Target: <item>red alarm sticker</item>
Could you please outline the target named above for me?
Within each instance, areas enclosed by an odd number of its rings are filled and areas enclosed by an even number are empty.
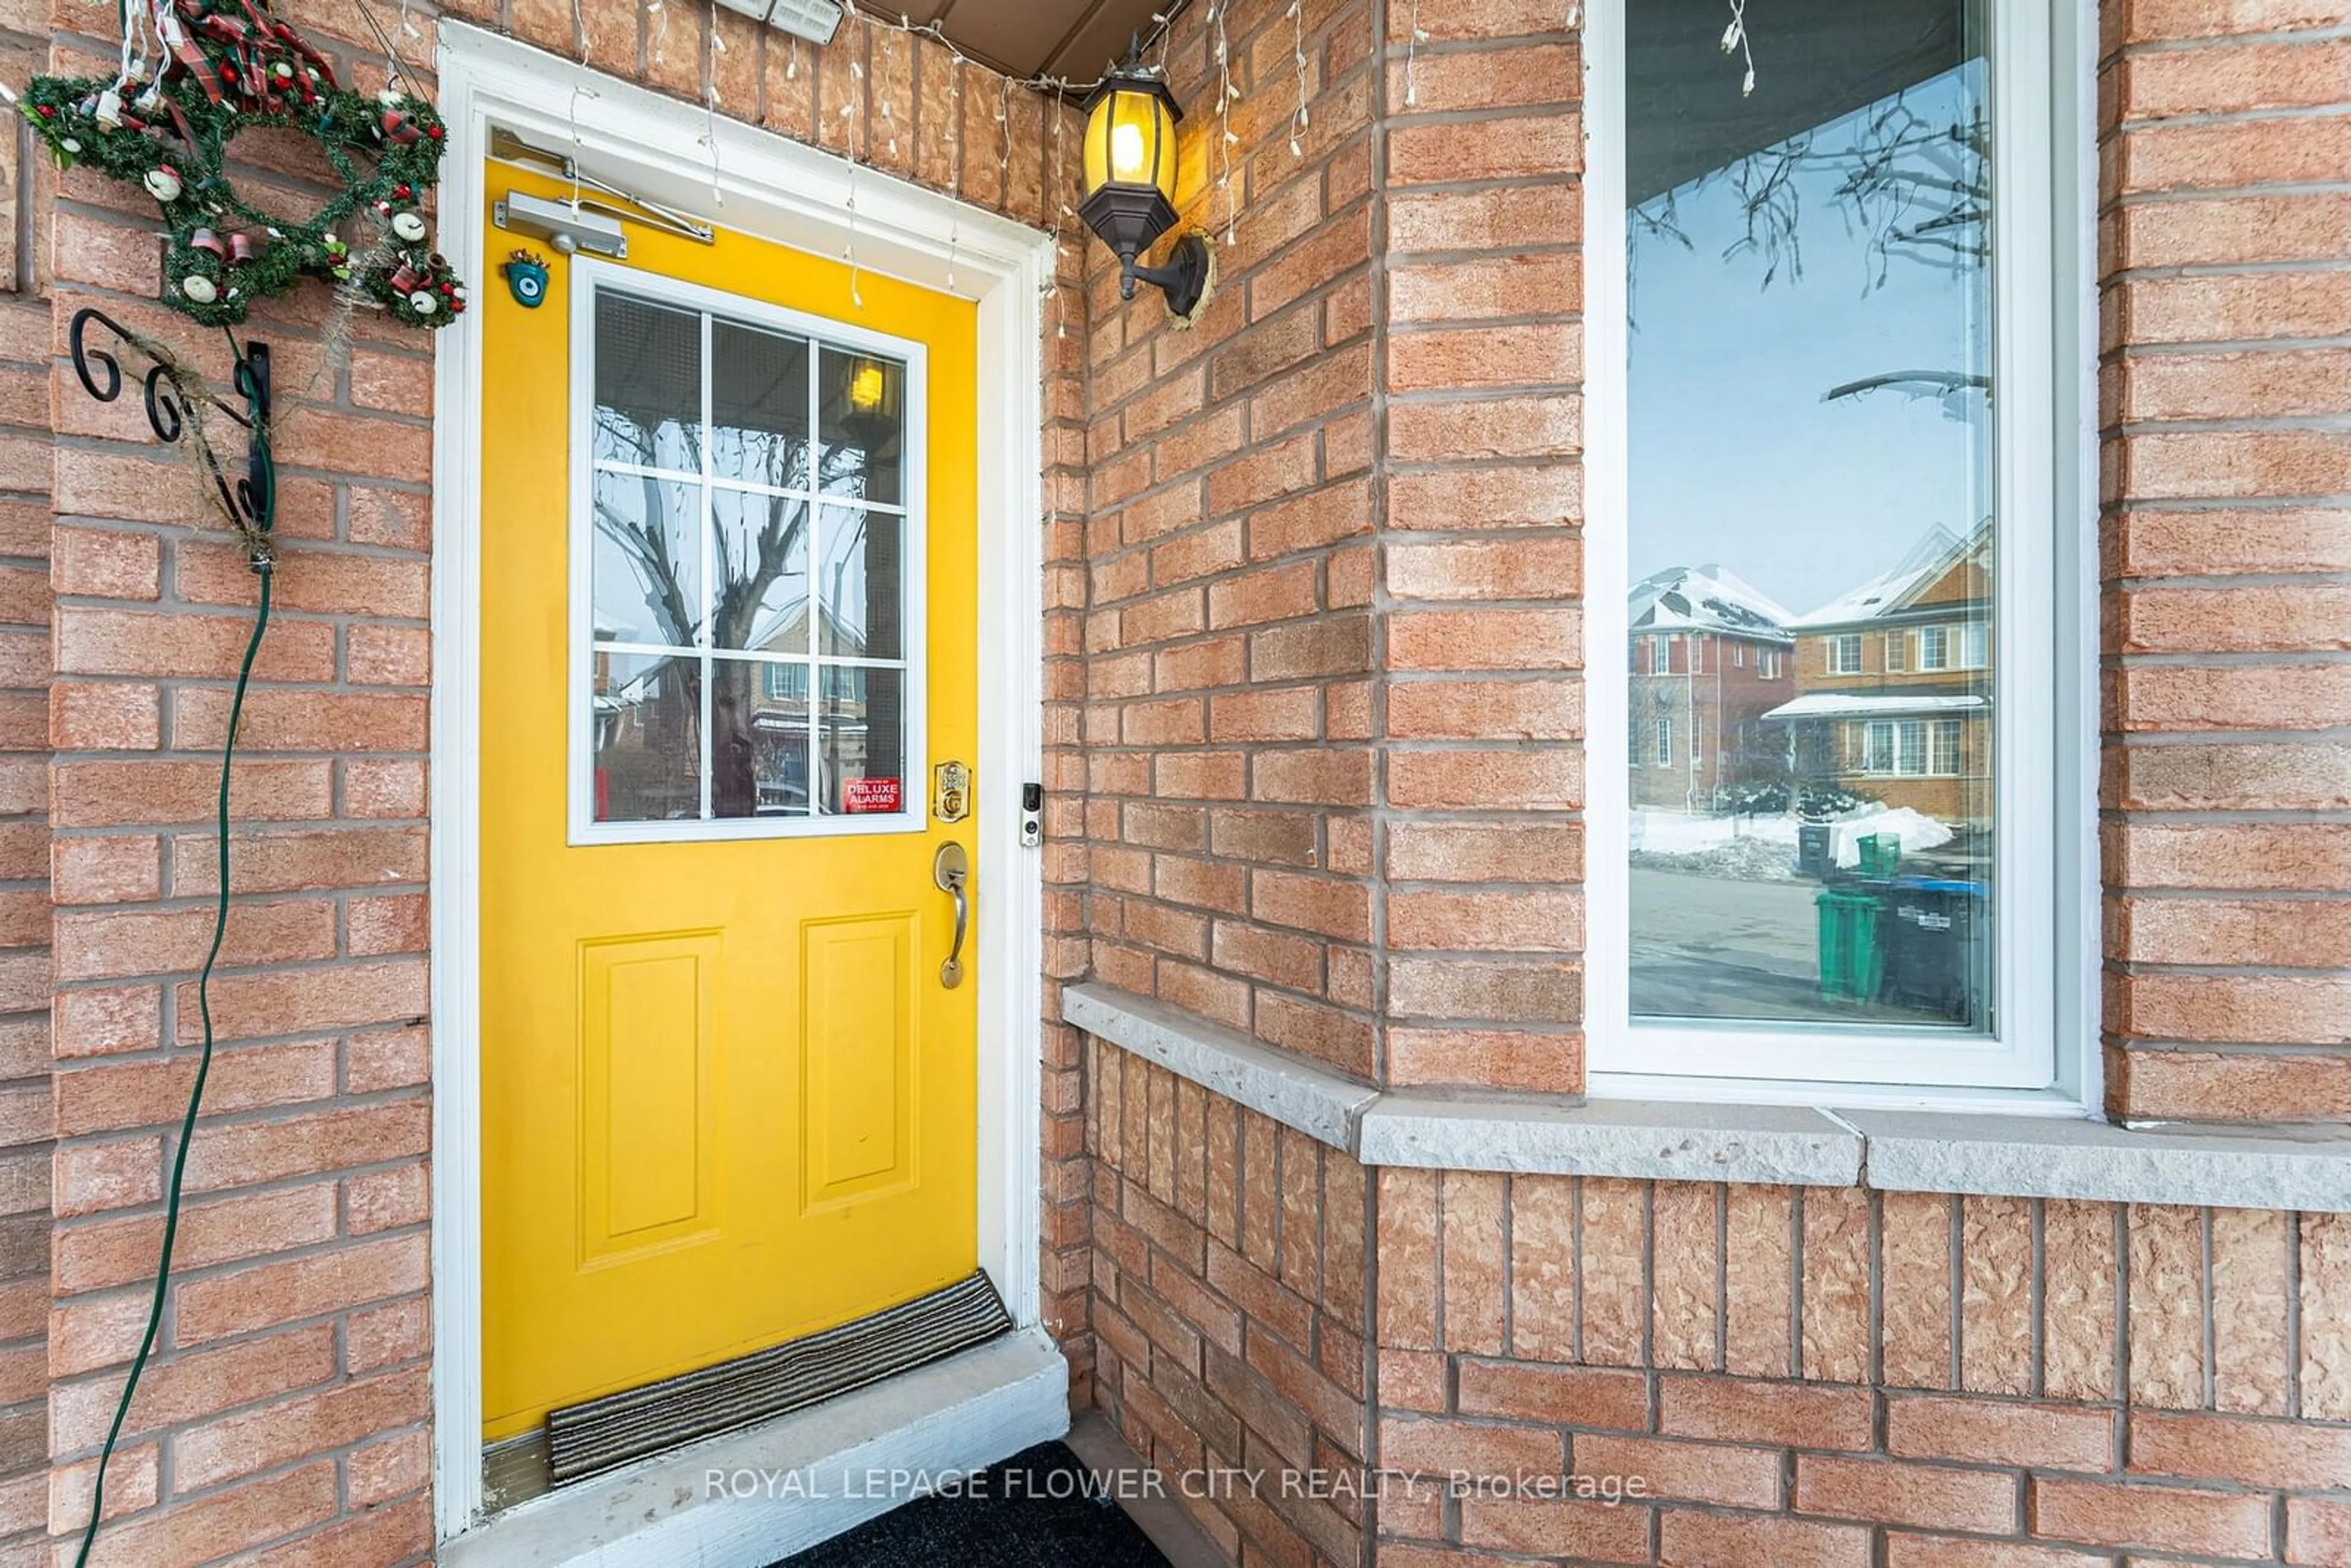
[[[843,811],[849,814],[872,813],[894,813],[901,810],[901,779],[889,777],[846,780],[843,784]]]

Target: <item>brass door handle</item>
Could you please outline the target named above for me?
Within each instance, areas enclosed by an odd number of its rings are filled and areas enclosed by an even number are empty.
[[[951,952],[939,967],[942,987],[952,989],[959,986],[965,975],[961,956],[967,931],[969,913],[968,887],[969,871],[967,855],[960,843],[951,841],[942,843],[935,855],[934,876],[936,886],[953,896],[955,908],[955,925]]]

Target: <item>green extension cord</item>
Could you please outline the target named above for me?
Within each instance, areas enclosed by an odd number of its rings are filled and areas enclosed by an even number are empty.
[[[237,675],[224,742],[216,818],[218,888],[211,945],[199,977],[197,991],[202,1025],[202,1051],[183,1119],[166,1197],[165,1221],[150,1316],[99,1459],[88,1522],[76,1560],[77,1568],[86,1568],[102,1520],[106,1472],[160,1331],[182,1207],[185,1166],[214,1049],[214,1033],[209,1001],[209,983],[223,946],[230,903],[229,852],[229,803],[231,770],[241,715],[255,662],[270,616],[273,568],[265,559],[255,565],[259,578],[258,609]]]

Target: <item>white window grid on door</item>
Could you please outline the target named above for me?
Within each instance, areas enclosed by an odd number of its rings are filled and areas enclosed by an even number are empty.
[[[733,841],[920,832],[928,825],[926,346],[753,298],[585,256],[570,262],[569,650],[567,682],[569,841],[575,844]],[[713,815],[712,681],[702,681],[697,727],[699,815],[692,819],[599,821],[595,805],[594,667],[598,655],[606,653],[736,662],[803,670],[810,685],[806,746],[810,810],[790,815]],[[594,625],[594,484],[599,472],[673,480],[699,486],[700,611],[693,646],[599,639]],[[608,294],[698,316],[700,327],[700,471],[671,470],[597,457],[594,439],[597,299]],[[808,647],[788,654],[712,647],[714,497],[722,492],[793,502],[807,507]],[[716,321],[807,340],[810,458],[806,486],[779,486],[714,473],[712,332]],[[824,491],[815,461],[820,366],[824,350],[894,361],[902,368],[900,504]],[[901,754],[898,810],[840,813],[818,810],[821,716],[827,670],[861,668],[901,673]],[[896,517],[901,526],[899,584],[900,657],[885,659],[822,652],[823,590],[819,580],[826,512]]]

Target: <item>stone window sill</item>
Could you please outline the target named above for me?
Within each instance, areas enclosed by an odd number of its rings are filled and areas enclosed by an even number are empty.
[[[1864,1186],[1882,1190],[2351,1213],[2351,1129],[2320,1127],[2130,1130],[2095,1120],[1732,1103],[1594,1100],[1572,1104],[1524,1095],[1381,1091],[1174,1007],[1091,983],[1064,990],[1064,1015],[1071,1024],[1372,1166],[1741,1183]]]

